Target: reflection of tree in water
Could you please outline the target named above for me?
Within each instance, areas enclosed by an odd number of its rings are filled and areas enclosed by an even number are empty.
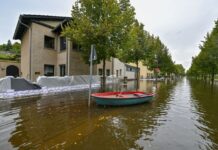
[[[212,88],[210,84],[201,83],[198,81],[194,80],[190,80],[190,83],[192,91],[193,102],[196,108],[199,113],[198,113],[200,116],[197,121],[200,123],[196,125],[202,132],[203,133],[200,133],[203,139],[208,139],[212,141],[214,143],[208,143],[208,149],[218,149],[218,86],[216,85]]]

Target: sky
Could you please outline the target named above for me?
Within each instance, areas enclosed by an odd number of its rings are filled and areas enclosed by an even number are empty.
[[[132,5],[135,7],[136,17],[139,21],[145,25],[145,30],[149,31],[150,33],[160,37],[161,41],[169,48],[169,51],[172,56],[172,58],[176,63],[181,64],[187,69],[190,67],[191,63],[192,56],[196,56],[199,52],[199,45],[204,39],[205,34],[211,31],[214,26],[214,22],[218,17],[218,0],[130,0]],[[6,43],[8,39],[12,39],[15,30],[19,15],[22,14],[37,14],[46,15],[69,16],[71,15],[71,10],[74,0],[45,0],[41,1],[37,0],[2,0],[0,7],[0,43]]]

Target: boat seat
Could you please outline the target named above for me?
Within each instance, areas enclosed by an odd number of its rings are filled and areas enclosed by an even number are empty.
[[[116,97],[126,98],[127,96],[121,94],[117,94]]]
[[[140,97],[145,97],[147,95],[139,93],[134,93],[133,95]]]

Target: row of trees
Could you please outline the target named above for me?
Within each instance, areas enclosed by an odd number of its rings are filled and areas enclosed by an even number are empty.
[[[72,11],[72,19],[68,25],[64,27],[63,31],[63,35],[80,44],[82,48],[84,59],[86,61],[88,61],[90,50],[90,45],[95,43],[98,57],[97,63],[103,60],[103,75],[104,81],[103,86],[105,83],[105,64],[106,60],[112,57],[118,58],[122,61],[127,62],[131,62],[136,64],[137,68],[140,61],[149,67],[150,71],[155,68],[159,68],[162,74],[166,75],[172,73],[180,73],[181,70],[178,69],[172,60],[171,56],[168,49],[161,41],[158,37],[155,37],[144,30],[144,26],[141,22],[140,24],[135,17],[135,13],[134,9],[131,5],[129,0],[103,0],[99,1],[93,0],[77,0],[73,6]]]
[[[218,20],[216,21],[215,22],[215,26],[212,31],[213,32],[207,33],[207,34],[204,41],[203,42],[199,47],[201,51],[200,52],[197,56],[192,58],[192,64],[190,68],[187,72],[187,74],[191,76],[195,76],[197,78],[201,77],[202,78],[205,80],[210,79],[211,83],[214,83],[214,78],[215,76],[218,72]]]

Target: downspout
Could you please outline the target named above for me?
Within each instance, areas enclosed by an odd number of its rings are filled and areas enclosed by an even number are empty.
[[[19,17],[19,20],[20,24],[24,26],[29,29],[29,48],[30,52],[29,59],[30,57],[29,62],[29,79],[31,82],[31,77],[32,73],[31,68],[31,64],[32,60],[31,62],[32,58],[32,28],[26,24],[23,23],[20,19]]]
[[[70,76],[70,54],[71,46],[71,42],[69,38],[66,38],[66,46],[67,52],[66,53],[67,57],[66,55],[67,59],[66,64],[67,75]]]

